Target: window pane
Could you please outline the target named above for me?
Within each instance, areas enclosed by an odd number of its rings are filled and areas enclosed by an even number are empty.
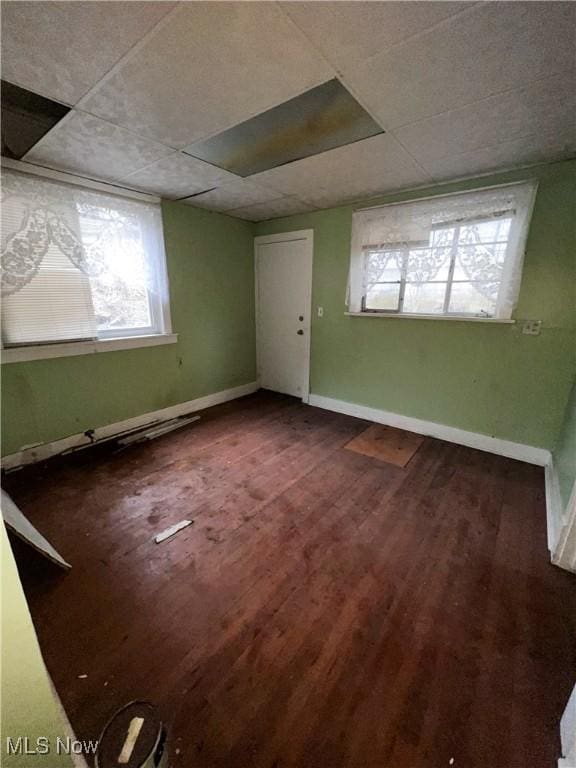
[[[453,284],[451,294],[449,308],[449,312],[454,313],[494,315],[498,288],[498,283],[481,282],[479,283],[463,282]]]
[[[455,231],[454,227],[445,227],[443,228],[435,228],[430,233],[430,246],[439,247],[448,247],[452,245]]]
[[[368,254],[366,275],[368,283],[384,282],[400,280],[404,255],[403,251],[394,250],[392,251],[373,251]]]
[[[365,308],[375,310],[397,310],[399,305],[400,283],[393,283],[391,284],[379,284],[368,286],[366,294]]]
[[[83,243],[90,256],[92,266],[90,280],[98,330],[120,330],[149,328],[152,323],[148,297],[147,259],[139,223],[133,217],[105,208],[81,208],[79,219]]]
[[[414,313],[433,314],[442,313],[444,308],[444,302],[447,284],[445,283],[407,283],[405,289],[403,311],[407,313]]]
[[[459,246],[456,257],[453,279],[458,280],[471,281],[478,280],[500,282],[502,275],[502,269],[506,252],[506,244],[492,244],[488,245],[478,244],[479,245]]]
[[[410,250],[408,258],[407,281],[420,283],[437,280],[447,280],[449,271],[451,251],[451,248],[431,248]]]
[[[467,224],[462,226],[460,232],[459,242],[468,244],[481,243],[489,243],[497,241],[506,241],[508,237],[510,228],[511,221],[511,217],[507,217]]]

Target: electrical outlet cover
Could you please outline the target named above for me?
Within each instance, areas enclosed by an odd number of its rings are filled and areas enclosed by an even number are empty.
[[[542,322],[541,320],[527,320],[523,322],[522,333],[526,335],[533,335],[535,336],[540,335]]]

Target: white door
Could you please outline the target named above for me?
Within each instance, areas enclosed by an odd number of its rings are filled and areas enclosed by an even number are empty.
[[[256,272],[258,373],[261,387],[308,400],[309,387],[310,326],[313,242],[311,230],[280,235],[257,237],[255,241]]]

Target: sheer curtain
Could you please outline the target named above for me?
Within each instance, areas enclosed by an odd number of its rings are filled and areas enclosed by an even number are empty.
[[[415,283],[433,279],[439,268],[438,261],[451,250],[439,238],[443,232],[458,230],[461,240],[453,246],[458,252],[458,262],[469,280],[490,284],[496,292],[494,318],[509,319],[516,305],[519,293],[528,227],[536,190],[536,182],[524,182],[492,188],[436,197],[356,211],[353,215],[351,254],[347,299],[348,311],[353,312],[363,311],[363,300],[370,277],[367,254],[392,255],[400,253],[402,249],[413,250],[413,261],[418,261],[412,278]],[[479,222],[504,220],[508,222],[502,251],[491,253],[475,230]]]
[[[27,174],[3,170],[2,177],[1,249],[2,331],[4,345],[17,345],[155,333],[162,332],[162,304],[166,290],[161,212],[158,205],[129,199]]]

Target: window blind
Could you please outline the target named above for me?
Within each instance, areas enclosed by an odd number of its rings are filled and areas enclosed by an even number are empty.
[[[358,211],[353,214],[352,242],[347,303],[350,312],[375,311],[417,314],[435,314],[470,315],[510,319],[518,298],[528,227],[536,189],[534,181],[389,205]]]
[[[2,191],[1,234],[2,340],[8,346],[162,333],[165,329],[163,307],[168,300],[161,216],[159,205],[129,199],[31,175],[5,170],[2,175]]]

